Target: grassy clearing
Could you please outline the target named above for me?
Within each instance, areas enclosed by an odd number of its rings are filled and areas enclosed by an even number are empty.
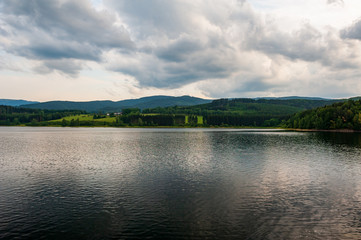
[[[197,118],[197,124],[199,125],[203,125],[204,124],[203,117],[204,116],[196,116]],[[189,124],[189,115],[185,115],[185,124]]]
[[[112,117],[106,116],[108,117],[102,118],[94,119],[94,116],[89,114],[80,114],[82,115],[77,115],[64,117],[60,119],[49,121],[52,122],[59,122],[63,121],[63,119],[67,121],[75,120],[79,119],[80,123],[82,121],[87,121],[102,122],[106,122],[111,123],[116,121],[116,117]]]
[[[93,121],[98,122],[110,122],[108,123],[115,122],[116,121],[116,117],[108,117],[108,116],[105,118],[94,119]]]
[[[121,126],[132,125],[136,126],[137,125],[141,126],[146,125],[153,126],[164,125],[169,124],[169,126],[174,126],[172,125],[181,126],[189,125],[194,126],[201,126],[204,124],[204,120],[203,116],[189,115],[166,115],[162,116],[162,114],[142,114],[138,116],[136,115],[134,119],[127,119],[129,118],[121,119],[117,123],[117,117],[113,117],[107,116],[102,118],[98,118],[98,115],[86,114],[78,114],[80,115],[75,115],[64,117],[60,119],[49,121],[49,125],[74,126],[100,126],[104,125],[113,126]],[[169,122],[167,123],[163,122],[165,118]],[[168,118],[173,117],[173,122]],[[147,116],[149,118],[141,118]],[[155,116],[154,120],[151,116]]]
[[[161,114],[155,113],[148,113],[146,114],[142,114],[140,115],[147,116],[156,116]]]
[[[53,120],[56,121],[62,121],[64,118],[67,122],[68,121],[79,119],[79,121],[92,121],[93,119],[93,115],[89,115],[83,114],[82,115],[78,115],[63,117],[62,119],[58,120]]]

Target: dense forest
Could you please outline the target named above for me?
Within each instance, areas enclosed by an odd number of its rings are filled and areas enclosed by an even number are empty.
[[[288,128],[329,130],[336,129],[340,129],[361,130],[361,100],[353,101],[354,100],[349,100],[345,102],[336,103],[331,105],[305,111],[298,113],[290,117],[287,121],[282,124],[282,126]]]
[[[285,100],[265,99],[260,99],[256,100],[254,99],[240,98],[238,99],[223,99],[215,100],[210,103],[191,106],[182,106],[184,107],[177,106],[160,108],[144,109],[143,113],[173,114],[190,114],[207,116],[205,115],[236,115],[259,116],[270,116],[274,117],[278,116],[287,116],[304,110],[332,104],[341,100],[316,100],[294,99]]]
[[[11,126],[19,125],[23,124],[32,125],[38,125],[47,121],[58,119],[68,116],[80,114],[84,113],[84,111],[72,110],[65,110],[57,111],[49,110],[29,109],[20,107],[16,107],[0,105],[0,125]]]
[[[285,100],[275,99],[254,99],[240,98],[238,99],[223,99],[215,100],[210,103],[192,106],[187,106],[183,107],[177,106],[162,108],[144,109],[142,113],[145,114],[158,114],[167,115],[172,114],[176,115],[183,114],[203,117],[203,126],[254,126],[271,127],[278,126],[283,121],[287,120],[292,115],[301,111],[331,104],[342,100],[320,100],[298,99],[289,99]]]

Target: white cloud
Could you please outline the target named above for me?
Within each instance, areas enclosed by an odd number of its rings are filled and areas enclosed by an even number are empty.
[[[330,4],[338,4],[343,5],[344,3],[344,1],[342,0],[327,0],[327,3]]]
[[[224,1],[217,0],[169,1],[155,0],[149,1],[105,0],[79,1],[59,0],[53,1],[39,0],[29,1],[14,0],[0,3],[0,49],[5,55],[23,59],[24,69],[33,69],[33,73],[27,73],[33,79],[42,74],[64,80],[64,84],[71,84],[72,78],[89,79],[92,71],[99,84],[103,83],[105,87],[99,87],[100,95],[111,98],[169,93],[192,94],[198,96],[221,97],[300,95],[326,96],[357,95],[361,88],[355,81],[361,73],[361,24],[357,20],[360,15],[355,9],[360,9],[361,3],[355,0],[344,1],[336,0],[308,0],[295,2],[290,0],[274,0],[266,1],[254,0],[244,1],[240,0]],[[14,70],[16,65],[0,61],[0,69]],[[120,77],[114,79],[112,74]],[[0,75],[1,82],[5,78]],[[94,73],[101,72],[100,76]]]

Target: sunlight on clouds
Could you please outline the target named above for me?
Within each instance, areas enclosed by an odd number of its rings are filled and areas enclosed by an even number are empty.
[[[90,0],[93,7],[97,9],[98,10],[100,10],[104,8],[103,4],[103,0]]]
[[[303,1],[281,0],[218,1],[206,2],[198,0],[190,1],[170,1],[84,0],[78,1],[62,0],[46,1],[42,0],[28,1],[15,0],[0,3],[0,79],[4,95],[37,100],[67,99],[72,100],[110,99],[117,100],[157,94],[170,95],[191,95],[199,97],[248,97],[298,95],[331,97],[359,95],[361,87],[357,80],[361,74],[361,30],[360,16],[361,2],[354,0],[307,0]],[[38,95],[41,88],[47,89],[43,96]],[[19,89],[15,90],[15,81]]]
[[[361,8],[361,2],[357,0],[352,0],[344,2],[340,0],[307,0],[303,1],[283,0],[271,0],[267,1],[259,0],[249,0],[250,4],[257,10],[267,15],[276,21],[279,26],[286,30],[294,29],[298,24],[309,23],[318,28],[321,29],[326,26],[331,26],[338,29],[345,27],[360,17],[359,9]]]

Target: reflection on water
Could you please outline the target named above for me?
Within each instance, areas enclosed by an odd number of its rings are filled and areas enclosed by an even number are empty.
[[[0,128],[0,239],[28,238],[41,239],[143,239],[302,239],[361,239],[361,135],[346,133],[303,133],[275,131],[191,129],[156,129],[8,128]]]

